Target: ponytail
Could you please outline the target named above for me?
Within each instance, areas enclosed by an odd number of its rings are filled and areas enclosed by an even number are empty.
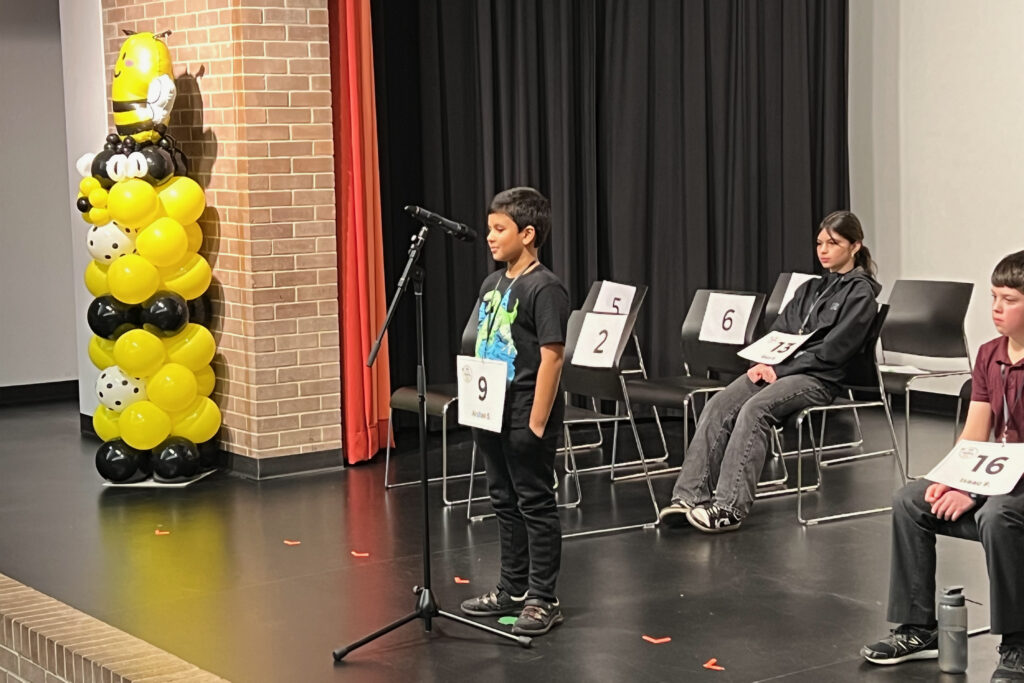
[[[861,241],[861,246],[855,255],[854,260],[855,266],[859,266],[866,272],[873,277],[877,274],[877,268],[875,263],[871,256],[869,249]]]

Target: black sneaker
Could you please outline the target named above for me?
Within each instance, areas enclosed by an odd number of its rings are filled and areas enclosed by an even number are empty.
[[[659,511],[658,518],[659,522],[671,528],[679,528],[685,526],[686,516],[692,507],[677,499],[673,499],[670,504]]]
[[[687,519],[692,526],[705,533],[719,533],[738,529],[742,520],[731,512],[713,503],[692,508],[687,514]]]
[[[511,630],[513,634],[520,635],[535,636],[544,634],[551,630],[554,626],[561,623],[564,619],[557,600],[552,603],[536,598],[526,599],[526,603]]]
[[[907,660],[924,659],[934,659],[938,658],[937,630],[929,629],[907,625],[903,625],[891,631],[889,636],[873,644],[862,647],[860,654],[869,662],[882,665],[888,665],[897,664]]]
[[[1024,681],[1024,647],[1000,645],[998,649],[1000,656],[999,664],[991,677],[991,683],[1009,683],[1015,681]]]
[[[515,615],[520,613],[526,600],[526,595],[518,597],[512,596],[502,588],[498,587],[494,590],[481,596],[468,599],[461,603],[460,608],[463,613],[473,616],[494,616]]]

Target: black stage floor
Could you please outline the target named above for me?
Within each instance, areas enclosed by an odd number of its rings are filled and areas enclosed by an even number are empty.
[[[0,572],[237,683],[401,680],[732,681],[988,680],[997,660],[994,635],[972,637],[968,676],[942,676],[933,661],[878,668],[860,661],[858,647],[885,634],[889,531],[887,514],[807,528],[796,523],[793,497],[760,501],[741,530],[717,537],[690,530],[641,530],[565,541],[559,593],[567,622],[526,649],[450,622],[438,621],[429,635],[418,620],[334,663],[331,651],[413,610],[412,586],[421,582],[420,499],[417,487],[383,490],[383,460],[341,471],[257,483],[218,473],[183,490],[104,489],[92,463],[96,443],[79,437],[77,404],[55,403],[0,409]],[[466,524],[464,509],[442,509],[436,484],[431,509],[433,586],[442,608],[455,611],[461,598],[490,589],[497,576],[497,538],[493,520]],[[649,520],[654,515],[642,482],[609,484],[605,474],[586,474],[582,508],[562,513],[566,532]],[[885,505],[896,480],[890,460],[870,460],[826,469],[822,490],[810,499],[834,512],[847,505]],[[989,602],[981,546],[941,538],[939,584],[964,583],[970,599]],[[923,468],[950,448],[950,421],[924,415],[915,422],[915,462]],[[415,435],[400,437],[399,475],[416,473]],[[451,449],[455,467],[464,467],[470,450],[463,434]],[[882,443],[881,420],[864,417],[869,444]],[[970,605],[971,628],[988,624],[987,607]],[[673,476],[654,480],[660,503],[667,499]],[[680,423],[667,425],[675,461],[678,457]],[[672,640],[662,645],[645,642],[644,635]],[[724,672],[701,667],[715,657]],[[645,438],[653,450],[652,425],[644,424]],[[457,586],[455,576],[472,581]]]

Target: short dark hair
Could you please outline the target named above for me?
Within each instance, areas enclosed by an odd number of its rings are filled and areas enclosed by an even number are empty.
[[[551,210],[549,200],[536,189],[529,187],[515,187],[500,192],[493,197],[489,209],[489,213],[500,213],[508,215],[515,223],[519,232],[528,226],[533,226],[535,230],[534,246],[539,249],[548,239],[551,229]]]
[[[1019,251],[1006,256],[998,263],[993,272],[991,278],[991,285],[997,287],[1009,287],[1024,293],[1024,251]]]

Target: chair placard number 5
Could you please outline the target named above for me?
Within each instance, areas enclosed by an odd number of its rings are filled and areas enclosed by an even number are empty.
[[[632,301],[635,295],[636,287],[608,281],[603,281],[594,306],[594,312],[624,315],[630,312]]]
[[[736,345],[744,344],[747,326],[755,301],[755,296],[728,294],[713,291],[709,296],[698,339],[702,341]]]
[[[611,314],[590,312],[585,315],[577,341],[572,361],[572,365],[601,368],[608,368],[613,367],[628,316]]]
[[[500,432],[502,428],[502,420],[504,408],[508,365],[503,361],[460,355],[457,359],[458,397],[458,423],[464,426],[474,427],[494,432]]]

